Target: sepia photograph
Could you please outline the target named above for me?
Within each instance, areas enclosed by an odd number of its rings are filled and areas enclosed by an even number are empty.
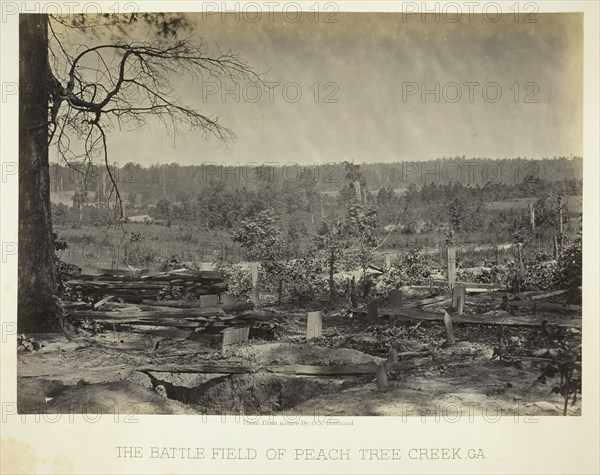
[[[19,177],[18,412],[105,413],[133,406],[139,414],[312,414],[327,408],[328,414],[347,416],[425,416],[441,408],[449,414],[579,416],[586,399],[581,389],[583,16],[577,13],[506,16],[475,15],[444,23],[408,13],[275,12],[261,16],[245,13],[20,14]]]
[[[7,2],[2,7],[2,443],[3,473],[198,473],[317,472],[540,473],[590,473],[598,455],[557,463],[560,451],[583,454],[599,435],[585,432],[598,425],[597,330],[598,225],[597,180],[597,110],[597,60],[587,61],[599,36],[589,25],[599,9],[530,2],[398,3],[304,2],[48,3]],[[549,457],[533,466],[545,446]]]

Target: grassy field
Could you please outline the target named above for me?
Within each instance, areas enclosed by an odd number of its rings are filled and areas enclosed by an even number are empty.
[[[59,253],[62,260],[86,269],[126,267],[130,264],[159,270],[173,256],[178,262],[213,262],[218,252],[234,263],[246,260],[243,250],[233,242],[229,230],[209,230],[196,223],[176,222],[170,226],[154,223],[127,223],[117,226],[108,227],[104,225],[56,225],[55,229],[60,240],[66,241],[69,248]],[[509,247],[514,241],[513,231],[502,226],[492,232],[484,226],[467,232],[459,232],[453,237],[465,263],[475,267],[489,261],[514,259],[513,251]],[[375,237],[381,245],[377,247],[375,264],[385,263],[385,253],[397,255],[418,248],[430,256],[431,261],[443,263],[444,259],[445,236],[442,230],[417,234],[404,234],[399,228],[389,232],[381,225],[375,232]],[[535,202],[535,197],[489,202],[484,212],[492,217],[506,213],[524,216],[530,203]],[[565,216],[564,230],[567,236],[575,236],[581,228],[581,196],[566,197],[568,212]],[[524,250],[524,258],[532,257],[536,254],[553,254],[553,233],[539,235]],[[299,249],[307,249],[311,247],[317,220],[314,215],[307,214],[295,217],[305,223],[305,234],[296,236],[294,244]],[[126,258],[126,252],[134,241],[137,254],[136,259]],[[346,208],[335,209],[337,216],[342,216]],[[498,244],[502,247],[498,253],[495,248]]]
[[[153,256],[153,268],[159,268],[163,261],[175,255],[181,261],[210,262],[214,260],[217,251],[232,255],[235,261],[242,251],[232,242],[228,233],[216,230],[207,231],[194,225],[185,224],[168,226],[156,224],[128,223],[121,226],[111,227],[102,226],[60,227],[55,228],[59,238],[67,242],[68,248],[58,254],[63,261],[84,268],[107,268],[124,267],[126,246],[137,232],[140,236],[139,247]]]
[[[498,201],[494,201],[487,203],[486,208],[491,211],[515,211],[526,210],[529,206],[529,204],[535,204],[538,198],[516,198],[514,199],[510,199]],[[573,213],[578,214],[582,209],[582,196],[566,196],[564,200],[567,206]]]

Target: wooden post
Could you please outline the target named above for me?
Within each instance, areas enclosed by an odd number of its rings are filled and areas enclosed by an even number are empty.
[[[448,282],[448,286],[451,293],[453,290],[456,279],[456,248],[452,246],[447,246],[447,266]]]
[[[370,324],[375,323],[377,319],[377,301],[373,301],[367,304],[367,319]]]
[[[559,233],[562,235],[564,231],[563,224],[563,206],[562,197],[560,196],[558,197],[559,225]]]
[[[499,265],[499,246],[496,246],[495,251],[495,265]]]
[[[325,220],[325,214],[323,202],[323,194],[320,190],[319,195],[320,193],[321,216],[321,219],[322,221]]]
[[[355,287],[356,287],[355,281],[355,277],[353,276],[350,283],[350,296],[351,304],[352,308],[357,308],[356,291]]]
[[[383,391],[387,389],[388,385],[387,367],[386,363],[382,364],[377,367],[377,387],[379,391]]]
[[[357,200],[361,205],[363,203],[360,182],[359,180],[355,180],[353,183]]]
[[[306,339],[318,338],[322,336],[322,319],[323,313],[320,311],[313,312],[307,312],[307,330]]]
[[[464,303],[467,291],[467,284],[459,283],[454,285],[454,289],[452,292],[452,308],[458,308],[458,303],[460,299],[461,297],[463,301],[463,305],[465,304]]]
[[[521,278],[523,277],[524,269],[522,253],[523,244],[521,243],[517,243],[517,251],[518,255],[519,269]]]
[[[457,308],[458,302],[458,294],[460,290],[460,288],[462,284],[455,284],[455,285],[452,291],[452,308]]]
[[[254,261],[251,265],[252,285],[253,283],[252,296],[252,301],[255,306],[260,306],[260,296],[258,282],[258,263]]]
[[[535,228],[535,210],[534,205],[533,203],[529,203],[529,208],[530,226],[533,231]]]
[[[446,341],[448,345],[453,345],[455,342],[454,332],[453,329],[453,324],[450,316],[444,309],[444,323],[446,331]]]
[[[398,363],[398,352],[394,349],[392,348],[388,354],[387,361],[390,364],[394,364]]]
[[[462,287],[462,292],[458,295],[457,302],[457,311],[458,315],[463,315],[464,311],[465,297],[466,292],[464,287]]]
[[[398,307],[402,306],[403,302],[403,295],[401,290],[391,290],[388,295],[388,304],[392,307]]]
[[[554,256],[555,260],[558,260],[559,256],[559,249],[558,240],[557,236],[554,236],[553,238]]]
[[[391,256],[388,254],[386,254],[385,259],[385,269],[388,270],[391,268]]]

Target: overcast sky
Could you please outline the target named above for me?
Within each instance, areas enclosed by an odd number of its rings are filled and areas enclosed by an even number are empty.
[[[110,159],[122,164],[131,160],[145,165],[176,162],[182,164],[272,162],[309,164],[353,159],[357,162],[388,162],[456,156],[500,158],[517,157],[538,158],[582,154],[583,35],[581,14],[537,14],[538,23],[516,23],[510,14],[495,23],[485,22],[481,16],[463,17],[459,23],[425,21],[416,15],[406,19],[400,14],[336,14],[337,23],[317,22],[308,13],[292,24],[277,15],[254,23],[235,16],[194,16],[195,32],[210,48],[216,44],[241,56],[267,81],[279,81],[270,98],[265,90],[255,104],[256,88],[240,86],[238,101],[232,92],[223,97],[220,90],[211,95],[200,83],[178,82],[176,91],[182,102],[194,106],[232,130],[238,138],[227,146],[182,128],[174,139],[152,120],[143,131],[112,132],[109,141]],[[422,98],[423,87],[433,91],[439,83],[439,103],[434,91]],[[293,102],[300,90],[303,96]]]

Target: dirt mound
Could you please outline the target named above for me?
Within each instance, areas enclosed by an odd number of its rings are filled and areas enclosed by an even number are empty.
[[[194,410],[177,401],[170,400],[160,395],[155,391],[127,381],[93,384],[80,384],[72,386],[65,386],[55,381],[51,381],[45,384],[38,380],[35,395],[31,384],[19,386],[19,413],[37,413],[41,411],[46,414],[86,414],[94,417],[100,414],[119,414],[123,416],[139,414],[197,414]]]
[[[377,363],[382,361],[382,359],[354,350],[346,348],[329,348],[303,344],[285,343],[269,343],[265,344],[235,347],[228,350],[228,356],[232,358],[241,358],[246,364],[269,365],[305,364],[310,365],[349,365],[354,364]]]

